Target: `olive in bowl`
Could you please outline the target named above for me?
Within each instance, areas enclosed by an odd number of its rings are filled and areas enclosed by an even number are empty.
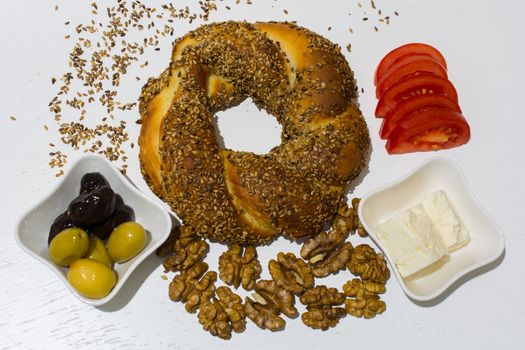
[[[126,288],[127,282],[137,267],[167,239],[171,230],[172,222],[167,210],[144,194],[127,179],[112,163],[102,156],[92,155],[83,156],[72,165],[63,177],[59,178],[56,185],[39,201],[20,216],[15,227],[15,240],[21,249],[49,268],[59,278],[75,297],[85,303],[96,306],[107,303],[117,296],[122,288]],[[122,263],[113,264],[113,269],[118,277],[115,285],[105,297],[97,299],[87,297],[78,292],[67,280],[68,269],[55,264],[50,258],[47,239],[49,233],[46,229],[52,225],[55,218],[64,212],[69,202],[80,193],[79,184],[85,173],[98,172],[106,178],[114,191],[122,196],[126,204],[134,209],[135,220],[147,228],[147,240],[146,245],[142,251],[132,259]]]

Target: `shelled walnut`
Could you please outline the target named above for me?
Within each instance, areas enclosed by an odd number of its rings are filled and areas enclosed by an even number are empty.
[[[267,329],[273,331],[278,331],[284,329],[285,325],[285,320],[268,308],[266,306],[254,301],[247,296],[245,299],[244,309],[247,317],[251,319],[259,328],[263,329]]]
[[[207,264],[203,262],[199,262],[188,269],[175,276],[169,286],[169,296],[172,301],[181,301],[186,303],[185,307],[188,312],[193,313],[196,311],[200,304],[210,299],[213,295],[215,291],[215,286],[214,284],[217,278],[216,272],[210,271],[206,272],[208,268]]]
[[[378,294],[381,294],[385,292],[385,288],[384,284],[371,282],[372,281],[363,281],[359,279],[354,279],[349,281],[343,285],[343,290],[346,296],[351,297],[345,301],[345,307],[348,313],[353,316],[356,317],[372,318],[379,314],[383,313],[386,309],[386,304],[379,298]]]
[[[194,242],[194,241],[202,239],[195,231],[194,229],[189,226],[185,225],[180,227],[180,233],[179,237],[175,243],[174,249],[187,247],[190,243]]]
[[[231,339],[232,330],[237,333],[244,332],[246,325],[246,317],[241,297],[233,293],[228,287],[222,286],[216,289],[216,297],[204,302],[200,307],[198,316],[199,322],[205,330],[209,331],[212,335],[217,336],[223,339]]]
[[[261,266],[257,258],[257,253],[255,247],[251,246],[244,247],[244,252],[242,246],[236,244],[229,247],[230,248],[219,257],[219,277],[227,284],[238,288],[241,284],[245,290],[252,290],[256,281],[260,276],[261,272]]]
[[[292,253],[279,253],[276,260],[269,260],[269,270],[273,280],[276,281],[278,285],[295,294],[300,294],[305,290],[313,286],[314,282],[314,278],[310,268],[302,259],[298,258]]]
[[[344,307],[338,307],[338,305],[342,305],[345,300],[345,295],[341,293],[335,288],[329,288],[325,286],[317,286],[307,290],[299,297],[302,304],[306,305],[307,311],[300,316],[304,324],[312,328],[325,330],[336,326],[340,319],[346,316],[346,311]]]
[[[368,236],[368,235],[361,223],[358,216],[358,207],[360,202],[360,198],[353,198],[351,202],[352,204],[352,208],[349,207],[346,202],[340,206],[332,223],[332,228],[348,234],[348,233],[355,234],[356,231],[360,237],[364,237]]]
[[[263,329],[268,329],[274,331],[283,329],[285,325],[285,321],[280,316],[281,312],[289,318],[297,317],[298,312],[294,305],[294,295],[282,287],[272,280],[259,280],[255,286],[253,296],[254,300],[246,297],[245,308],[247,316],[259,327]]]
[[[301,249],[301,257],[309,262],[314,276],[318,278],[325,277],[344,268],[346,264],[350,259],[353,248],[350,242],[343,243],[349,234],[336,230],[324,231],[312,238],[306,241]]]
[[[366,294],[382,294],[386,292],[385,284],[379,283],[375,283],[371,281],[364,281],[358,278],[355,278],[346,282],[343,286],[343,290],[346,296],[351,297],[355,297]]]
[[[255,291],[253,294],[255,301],[271,310],[276,314],[283,313],[289,318],[293,318],[297,316],[298,312],[294,305],[294,295],[282,287],[280,287],[274,280],[259,280],[255,286]]]
[[[350,260],[346,266],[354,275],[359,276],[364,280],[369,280],[376,283],[380,283],[384,284],[390,276],[390,273],[383,255],[375,252],[373,248],[365,244],[361,244],[354,248]]]
[[[183,271],[191,267],[197,263],[202,261],[207,254],[209,249],[209,245],[203,240],[197,240],[190,243],[184,248],[176,245],[173,255],[168,256],[163,263],[165,270],[175,272],[179,271]]]

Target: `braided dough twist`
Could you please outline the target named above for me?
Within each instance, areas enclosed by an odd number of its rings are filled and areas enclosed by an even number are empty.
[[[264,243],[281,233],[296,239],[317,234],[334,215],[350,181],[358,175],[364,166],[369,144],[368,129],[355,102],[356,87],[352,72],[338,47],[319,35],[290,23],[267,23],[226,22],[202,26],[174,42],[170,66],[156,79],[150,79],[143,89],[140,100],[141,130],[139,141],[141,168],[146,181],[154,192],[171,206],[183,222],[210,239],[228,243]],[[228,109],[249,96],[258,107],[273,115],[282,126],[282,144],[264,155],[221,149],[217,141],[213,118],[215,112]]]

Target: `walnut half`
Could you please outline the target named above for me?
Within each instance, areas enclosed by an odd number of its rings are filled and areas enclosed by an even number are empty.
[[[284,329],[285,325],[285,321],[280,316],[276,314],[269,308],[261,304],[254,301],[247,296],[245,299],[244,309],[247,317],[251,319],[259,328],[263,329],[267,329],[273,331],[278,331]]]
[[[260,276],[261,272],[261,266],[257,258],[257,254],[256,249],[252,246],[248,246],[243,249],[242,246],[236,244],[229,247],[230,248],[219,257],[219,277],[227,284],[238,288],[241,284],[245,290],[252,290],[256,281]]]
[[[347,282],[343,286],[343,290],[346,296],[351,297],[345,301],[345,307],[348,313],[353,316],[356,317],[372,318],[379,314],[383,313],[386,309],[386,304],[377,295],[385,292],[385,288],[384,284],[371,282],[372,281],[363,281],[357,278]]]
[[[214,297],[210,300],[203,303],[199,309],[198,318],[204,329],[208,331],[214,336],[218,336],[223,339],[230,339],[232,332],[240,333],[244,331],[246,326],[245,315],[241,297],[233,293],[228,287],[222,286],[217,289],[216,293],[217,297]]]
[[[186,303],[185,307],[188,312],[193,313],[198,309],[199,305],[208,300],[212,297],[215,291],[215,286],[214,284],[217,278],[216,272],[210,271],[206,272],[208,265],[203,262],[199,262],[187,270],[175,276],[169,286],[169,296],[172,301],[181,301]]]
[[[359,276],[364,280],[369,280],[376,283],[384,284],[390,276],[390,273],[385,259],[382,254],[378,253],[371,247],[365,244],[361,244],[356,247],[352,253],[350,260],[347,264],[347,267],[354,275]]]
[[[282,287],[272,280],[261,280],[256,283],[253,295],[254,299],[246,298],[245,307],[245,311],[248,317],[259,327],[263,329],[268,329],[274,331],[283,329],[285,325],[285,321],[280,316],[281,312],[288,317],[292,318],[297,316],[298,312],[294,305],[294,295]]]
[[[344,242],[348,235],[337,230],[324,231],[312,238],[306,241],[301,249],[301,257],[309,262],[314,276],[318,278],[325,277],[344,268],[346,264],[350,259],[353,248],[350,242]]]
[[[300,294],[305,290],[313,286],[314,282],[314,278],[310,269],[306,263],[302,259],[298,258],[292,253],[283,254],[282,252],[277,255],[277,260],[269,260],[269,270],[273,280],[280,286],[294,294]]]
[[[332,327],[335,327],[341,318],[345,317],[347,312],[344,307],[337,307],[345,302],[345,294],[338,292],[336,288],[329,288],[325,286],[317,286],[308,290],[307,290],[301,295],[300,300],[302,304],[306,305],[307,311],[300,316],[304,324],[312,328],[325,330]]]
[[[364,237],[368,236],[368,235],[361,223],[358,216],[358,207],[360,202],[360,198],[353,198],[351,202],[353,206],[350,208],[346,202],[341,205],[338,210],[336,214],[332,223],[332,228],[340,231],[347,234],[349,233],[354,234],[357,232],[359,236]]]
[[[209,245],[203,240],[197,240],[190,243],[185,247],[175,244],[175,249],[173,254],[167,257],[163,263],[165,270],[174,272],[186,270],[204,259],[207,254],[209,249]]]

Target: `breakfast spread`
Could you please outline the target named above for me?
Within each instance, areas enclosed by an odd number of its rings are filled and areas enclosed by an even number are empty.
[[[175,41],[170,65],[159,78],[150,80],[143,90],[140,101],[141,133],[139,138],[141,167],[146,181],[154,192],[170,206],[184,222],[206,237],[220,242],[250,244],[267,242],[280,233],[295,239],[317,234],[335,213],[350,181],[356,178],[365,165],[369,146],[368,129],[355,100],[356,87],[352,71],[338,47],[316,33],[291,23],[267,23],[225,22],[202,26]],[[230,107],[249,97],[259,107],[274,115],[283,128],[281,145],[264,155],[220,149],[213,125],[213,113]]]
[[[146,246],[147,238],[145,230],[141,225],[133,221],[134,215],[133,209],[125,204],[121,196],[114,193],[105,177],[99,173],[87,173],[81,179],[79,195],[70,202],[66,211],[58,216],[51,226],[48,238],[49,247],[48,252],[50,259],[59,266],[68,267],[67,278],[69,282],[79,293],[88,298],[99,299],[107,296],[117,282],[117,276],[112,267],[113,263],[123,263],[135,257]]]
[[[380,137],[387,140],[386,149],[389,154],[395,154],[422,151],[432,151],[460,146],[468,142],[470,138],[470,128],[459,107],[457,92],[453,85],[448,79],[446,62],[442,54],[432,46],[421,43],[410,43],[397,48],[388,53],[380,62],[375,72],[374,81],[376,88],[376,96],[379,100],[374,114],[383,120],[380,132]]]
[[[444,191],[439,190],[429,194],[421,199],[417,204],[400,213],[378,225],[374,230],[392,259],[400,273],[404,277],[408,277],[440,260],[451,252],[458,249],[469,242],[469,234],[456,215],[448,200]]]
[[[386,304],[381,298],[391,274],[384,256],[366,243],[352,244],[348,238],[369,239],[358,215],[359,198],[353,198],[348,206],[345,196],[351,183],[361,176],[370,156],[369,132],[357,101],[357,87],[353,72],[338,46],[316,33],[291,22],[261,22],[229,21],[201,26],[174,41],[170,64],[159,77],[149,79],[142,89],[138,104],[140,113],[139,160],[143,178],[154,194],[170,206],[184,224],[175,227],[167,241],[156,251],[166,272],[174,273],[167,289],[169,300],[184,303],[185,310],[195,315],[204,330],[225,340],[245,331],[249,320],[259,328],[273,331],[285,330],[287,319],[299,318],[308,328],[326,330],[335,326],[346,316],[369,319],[386,311]],[[471,130],[459,107],[457,91],[448,78],[446,59],[434,46],[415,42],[392,50],[380,61],[375,73],[376,117],[384,119],[379,134],[389,154],[447,149],[468,143]],[[67,269],[67,281],[83,296],[97,300],[107,296],[119,280],[113,266],[134,259],[147,245],[148,234],[142,225],[134,221],[135,213],[100,173],[86,173],[81,180],[79,194],[53,222],[48,235],[49,259]],[[425,195],[414,205],[373,228],[387,254],[403,278],[412,278],[469,243],[470,237],[443,190]],[[217,138],[213,116],[248,99],[273,116],[282,127],[281,144],[264,155],[224,149]],[[113,160],[127,157],[120,146],[129,136],[119,129],[97,127],[89,131],[80,124],[61,125],[60,133],[73,135],[64,142],[76,145],[74,135],[115,133],[115,145],[98,152]],[[261,278],[264,269],[255,246],[270,243],[280,234],[302,245],[299,254],[278,251],[266,266],[268,279]],[[339,289],[318,283],[321,278],[348,273],[352,275]],[[211,243],[225,245],[215,270],[206,262]],[[110,89],[101,101],[111,115],[115,108]],[[111,70],[121,68],[111,83],[119,87],[120,73],[124,74],[130,63],[112,66]],[[49,106],[60,121],[60,102],[56,96]],[[129,15],[119,9],[108,9],[109,18]],[[68,91],[70,78],[65,75],[63,89]],[[136,102],[116,107],[132,110]],[[136,4],[150,18],[150,9]],[[101,146],[94,144],[92,153]]]

